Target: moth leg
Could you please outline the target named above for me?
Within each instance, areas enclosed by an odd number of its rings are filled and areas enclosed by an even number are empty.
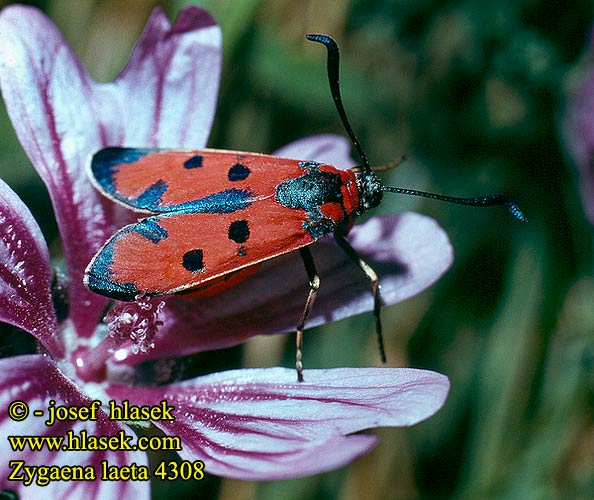
[[[348,242],[343,236],[335,233],[334,236],[337,243],[346,254],[365,274],[371,285],[374,298],[374,314],[376,326],[376,332],[380,356],[382,363],[386,363],[386,358],[383,339],[380,315],[381,305],[379,277],[373,268],[368,264]]]
[[[296,366],[298,382],[303,382],[302,345],[303,347],[303,332],[305,324],[312,308],[320,286],[320,278],[315,265],[310,249],[308,247],[304,247],[299,250],[308,276],[310,288],[305,306],[296,328]]]

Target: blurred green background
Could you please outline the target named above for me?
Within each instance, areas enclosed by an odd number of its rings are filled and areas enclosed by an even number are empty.
[[[449,375],[453,386],[445,406],[437,415],[412,429],[379,429],[381,441],[374,451],[344,469],[304,479],[263,483],[223,480],[211,477],[199,483],[154,483],[153,497],[284,500],[295,499],[594,499],[594,295],[592,227],[584,217],[575,172],[559,140],[560,119],[569,86],[579,70],[594,14],[592,1],[368,0],[215,0],[202,2],[131,0],[51,0],[34,2],[54,20],[92,75],[99,81],[110,81],[122,67],[154,6],[161,5],[172,18],[189,2],[207,7],[223,27],[224,65],[219,105],[209,146],[268,153],[295,139],[318,133],[344,133],[329,94],[325,70],[325,51],[302,38],[308,31],[332,33],[341,46],[343,95],[350,119],[373,163],[382,164],[407,153],[409,161],[382,176],[386,183],[461,196],[504,192],[517,200],[530,221],[522,225],[498,209],[475,209],[389,195],[377,212],[419,211],[435,217],[451,237],[456,256],[454,266],[433,288],[383,312],[389,364],[433,369]],[[308,332],[304,354],[307,368],[379,365],[370,313]],[[1,112],[0,174],[28,204],[41,225],[54,256],[59,258],[60,244],[46,191],[19,145],[3,108]],[[227,367],[202,357],[201,371],[246,366],[293,365],[293,336],[255,339],[243,349],[230,349]]]

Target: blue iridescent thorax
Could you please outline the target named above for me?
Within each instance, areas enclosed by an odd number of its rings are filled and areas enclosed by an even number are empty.
[[[288,179],[277,186],[276,191],[276,201],[283,207],[306,210],[306,219],[303,223],[303,227],[309,232],[313,239],[317,239],[324,235],[334,231],[342,221],[337,221],[325,216],[319,208],[323,205],[329,203],[341,204],[343,195],[341,190],[343,183],[339,174],[320,170],[318,161],[299,162],[305,173],[299,177]]]

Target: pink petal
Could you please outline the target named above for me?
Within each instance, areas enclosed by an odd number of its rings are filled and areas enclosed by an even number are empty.
[[[258,272],[232,288],[213,296],[193,299],[174,297],[168,300],[164,310],[164,325],[155,338],[156,348],[145,356],[127,358],[126,363],[136,363],[147,359],[181,355],[238,344],[253,336],[292,332],[303,309],[308,290],[307,276],[299,254],[293,253],[272,260],[264,264]],[[435,282],[451,266],[453,251],[446,234],[432,218],[413,213],[405,213],[400,215],[375,217],[353,229],[348,237],[351,243],[380,275],[382,303],[387,306],[400,302],[420,292]],[[373,310],[373,302],[370,284],[360,269],[350,261],[332,239],[328,238],[318,242],[311,247],[321,279],[321,288],[306,326],[311,327]]]
[[[578,167],[580,178],[580,187],[584,209],[590,221],[594,224],[594,89],[594,66],[591,62],[581,76],[578,84],[569,96],[562,123],[562,133],[569,152]],[[592,56],[592,48],[590,48],[590,59]]]
[[[49,426],[44,425],[49,416],[47,408],[51,399],[58,405],[91,407],[91,400],[82,394],[46,357],[39,354],[0,359],[0,438],[3,443],[3,456],[0,462],[0,488],[16,491],[20,498],[67,498],[71,499],[106,498],[148,498],[150,483],[141,481],[53,481],[47,486],[42,487],[35,484],[25,487],[21,483],[7,480],[10,460],[22,460],[27,465],[74,465],[91,466],[95,469],[97,478],[101,477],[101,461],[105,460],[111,465],[148,465],[146,453],[137,451],[50,451],[46,449],[35,451],[14,451],[7,443],[7,436],[66,436],[70,429],[78,436],[84,430],[90,436],[112,436],[121,431],[134,437],[130,429],[116,421],[112,421],[104,411],[98,410],[96,421],[88,420],[61,421]],[[15,421],[9,418],[7,410],[10,404],[17,400],[27,402],[29,414],[25,421]],[[39,417],[34,415],[35,410],[43,410],[43,416]]]
[[[106,299],[88,291],[82,284],[83,271],[95,252],[115,230],[114,205],[96,192],[88,180],[85,167],[91,155],[102,147],[119,145],[138,146],[201,147],[205,145],[214,114],[220,71],[220,34],[211,17],[198,7],[183,9],[172,29],[161,10],[155,11],[127,66],[115,83],[97,84],[89,76],[55,26],[39,10],[22,6],[7,6],[0,15],[0,83],[8,112],[20,141],[50,191],[62,237],[69,278],[70,315],[80,336],[91,335],[107,303]]]
[[[81,284],[82,273],[93,252],[111,232],[106,213],[100,202],[100,197],[92,188],[86,176],[84,167],[86,158],[101,145],[101,132],[93,99],[93,83],[55,26],[40,12],[33,8],[16,5],[6,7],[0,14],[0,82],[7,109],[20,142],[46,185],[51,196],[64,243],[64,252],[68,267],[70,295],[77,298],[70,301],[70,312],[80,335],[89,335],[106,303],[104,299],[87,291]]]
[[[199,148],[206,146],[216,109],[221,69],[222,41],[220,29],[212,17],[203,8],[189,7],[179,13],[173,28],[160,8],[155,10],[126,67],[115,81],[119,102],[117,107],[120,135],[112,135],[105,145],[121,145],[143,147]]]
[[[285,146],[274,152],[274,156],[304,160],[311,160],[329,164],[339,169],[344,169],[351,168],[356,164],[351,157],[351,144],[346,138],[335,135],[328,134],[309,137],[295,141]]]
[[[60,357],[64,352],[64,347],[57,333],[58,329],[51,293],[51,275],[49,253],[39,226],[28,209],[20,199],[4,182],[0,179],[0,320],[11,324],[31,333],[54,355]]]
[[[266,480],[291,478],[323,472],[344,465],[371,448],[377,439],[369,436],[346,436],[364,429],[383,426],[410,426],[434,414],[443,404],[449,388],[447,376],[424,370],[376,368],[359,369],[305,370],[303,383],[296,382],[294,369],[272,368],[223,372],[165,387],[154,388],[117,386],[108,387],[109,395],[117,399],[129,399],[136,404],[154,404],[162,400],[175,407],[173,414],[176,420],[154,422],[167,433],[180,436],[183,441],[182,459],[203,460],[207,471],[213,474],[247,480]]]

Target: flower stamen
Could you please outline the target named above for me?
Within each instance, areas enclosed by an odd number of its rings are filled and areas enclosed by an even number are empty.
[[[110,337],[115,341],[117,345],[121,345],[130,340],[133,354],[146,354],[155,347],[153,339],[158,330],[164,323],[159,318],[165,304],[164,300],[158,301],[145,297],[143,293],[135,296],[135,302],[125,302],[119,303],[107,312],[103,320],[107,325]]]

